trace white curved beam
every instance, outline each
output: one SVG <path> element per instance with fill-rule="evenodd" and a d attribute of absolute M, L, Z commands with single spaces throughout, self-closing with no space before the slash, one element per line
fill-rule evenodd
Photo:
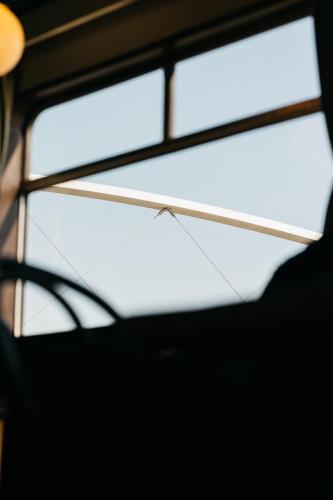
<path fill-rule="evenodd" d="M 263 218 L 219 207 L 168 196 L 101 184 L 90 183 L 79 181 L 70 181 L 59 184 L 46 188 L 45 191 L 53 192 L 63 194 L 90 198 L 138 206 L 160 210 L 164 208 L 169 208 L 174 213 L 211 221 L 289 240 L 307 245 L 320 239 L 322 234 L 302 228 Z M 31 174 L 28 180 L 35 180 L 43 176 Z"/>

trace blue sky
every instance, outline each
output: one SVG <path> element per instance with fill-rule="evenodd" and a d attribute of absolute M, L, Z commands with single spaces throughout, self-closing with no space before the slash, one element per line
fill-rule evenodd
<path fill-rule="evenodd" d="M 34 193 L 29 198 L 27 261 L 55 271 L 77 280 L 79 275 L 84 276 L 84 282 L 126 315 L 196 308 L 236 302 L 239 298 L 171 216 L 167 213 L 155 219 L 156 212 L 148 209 L 48 193 Z M 95 175 L 83 180 L 126 187 L 187 198 L 289 223 L 321 232 L 332 179 L 332 161 L 323 115 L 318 114 L 247 133 L 113 171 Z M 176 66 L 175 117 L 174 127 L 176 136 L 320 95 L 312 20 L 308 18 L 181 62 Z M 163 71 L 155 72 L 47 110 L 40 115 L 33 126 L 31 172 L 45 174 L 158 142 L 162 137 Z M 210 222 L 183 217 L 178 217 L 242 296 L 258 297 L 279 264 L 305 247 L 298 244 Z M 69 322 L 50 298 L 28 286 L 26 295 L 25 330 L 27 334 L 68 328 Z M 65 293 L 65 297 L 75 302 L 87 323 L 92 325 L 106 320 L 96 310 Z M 76 274 L 41 232 L 39 226 L 75 268 Z"/>

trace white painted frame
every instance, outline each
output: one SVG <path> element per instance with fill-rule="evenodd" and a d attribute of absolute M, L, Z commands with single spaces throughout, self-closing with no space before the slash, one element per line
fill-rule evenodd
<path fill-rule="evenodd" d="M 159 210 L 168 209 L 174 213 L 211 221 L 252 231 L 300 243 L 307 245 L 319 240 L 323 234 L 302 228 L 268 219 L 263 218 L 219 207 L 178 198 L 108 185 L 98 184 L 79 181 L 69 181 L 61 184 L 54 185 L 44 189 L 46 191 L 62 194 L 82 197 L 150 208 Z M 44 177 L 36 174 L 31 174 L 28 179 L 31 181 Z"/>

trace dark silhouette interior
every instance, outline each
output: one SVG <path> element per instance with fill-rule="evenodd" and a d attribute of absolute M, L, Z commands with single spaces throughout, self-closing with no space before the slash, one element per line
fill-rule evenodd
<path fill-rule="evenodd" d="M 14 339 L 2 323 L 0 340 L 2 405 L 7 416 L 2 468 L 1 498 L 71 498 L 176 498 L 237 499 L 245 497 L 327 499 L 333 496 L 333 433 L 330 395 L 333 380 L 332 357 L 333 202 L 331 198 L 328 208 L 323 238 L 281 266 L 274 275 L 260 300 L 250 303 L 185 313 L 141 317 L 124 320 L 105 304 L 108 313 L 117 319 L 113 326 L 94 329 L 83 329 L 78 319 L 68 305 L 62 304 L 77 324 L 72 332 Z M 314 12 L 323 106 L 331 144 L 333 140 L 333 11 L 331 1 L 317 0 L 314 5 Z M 57 276 L 11 260 L 1 259 L 1 281 L 21 279 L 34 282 L 56 294 Z M 79 289 L 92 300 L 104 302 L 83 289 Z"/>

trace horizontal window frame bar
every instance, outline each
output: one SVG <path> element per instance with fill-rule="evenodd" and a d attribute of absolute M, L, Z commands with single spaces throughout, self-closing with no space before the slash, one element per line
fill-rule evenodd
<path fill-rule="evenodd" d="M 281 0 L 278 5 L 269 4 L 246 10 L 240 15 L 235 15 L 217 20 L 210 26 L 201 26 L 191 32 L 182 34 L 160 43 L 155 44 L 115 60 L 107 62 L 73 74 L 68 78 L 60 78 L 34 87 L 28 90 L 18 89 L 18 97 L 24 101 L 28 98 L 33 104 L 28 110 L 28 117 L 27 124 L 34 120 L 38 113 L 49 107 L 116 84 L 152 71 L 166 68 L 188 58 L 216 49 L 295 21 L 312 14 L 311 0 L 293 0 L 288 6 Z"/>
<path fill-rule="evenodd" d="M 322 111 L 321 98 L 315 98 L 275 109 L 262 113 L 197 132 L 163 141 L 154 145 L 132 151 L 90 163 L 74 167 L 34 180 L 29 180 L 22 183 L 22 192 L 26 194 L 49 187 L 53 185 L 111 170 L 140 162 L 208 143 L 217 140 L 234 136 L 234 135 L 254 130 L 312 114 Z"/>
<path fill-rule="evenodd" d="M 319 240 L 323 234 L 314 231 L 273 220 L 260 217 L 245 213 L 184 199 L 154 193 L 135 190 L 126 188 L 80 181 L 67 181 L 69 182 L 59 184 L 45 188 L 45 191 L 60 194 L 119 203 L 133 206 L 137 206 L 161 211 L 165 210 L 169 210 L 171 214 L 178 214 L 222 224 L 295 242 L 307 245 Z M 31 180 L 35 180 L 43 178 L 37 175 L 31 174 Z"/>

